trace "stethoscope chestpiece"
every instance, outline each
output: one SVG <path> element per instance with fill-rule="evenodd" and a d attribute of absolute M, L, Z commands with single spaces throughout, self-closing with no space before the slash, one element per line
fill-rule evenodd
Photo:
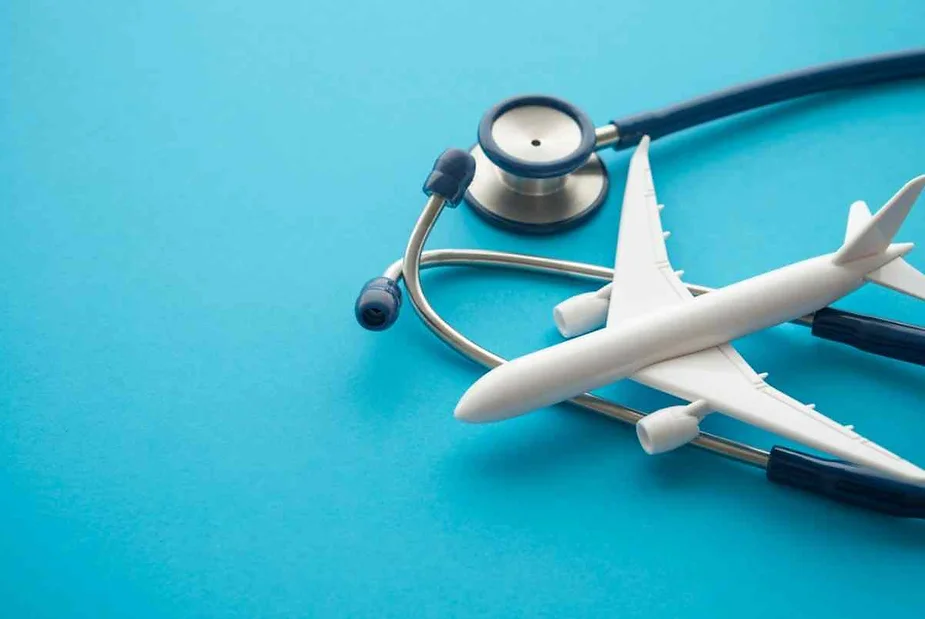
<path fill-rule="evenodd" d="M 520 232 L 545 234 L 567 229 L 585 220 L 603 203 L 608 187 L 608 172 L 595 152 L 595 128 L 586 113 L 564 100 L 544 95 L 528 95 L 508 98 L 487 111 L 479 124 L 478 143 L 470 151 L 476 162 L 475 176 L 466 195 L 466 202 L 490 222 Z"/>

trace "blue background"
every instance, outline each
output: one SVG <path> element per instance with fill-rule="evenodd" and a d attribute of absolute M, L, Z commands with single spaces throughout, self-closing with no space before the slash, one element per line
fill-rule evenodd
<path fill-rule="evenodd" d="M 392 331 L 371 335 L 354 325 L 352 303 L 360 285 L 398 257 L 422 202 L 419 186 L 441 149 L 472 144 L 480 112 L 502 97 L 533 90 L 562 96 L 582 106 L 598 122 L 803 65 L 922 45 L 925 7 L 920 1 L 675 1 L 373 2 L 178 0 L 103 2 L 11 1 L 0 9 L 0 617 L 643 617 L 751 615 L 912 616 L 924 612 L 925 530 L 920 522 L 892 520 L 765 483 L 760 472 L 687 448 L 655 459 L 644 454 L 627 427 L 561 406 L 493 427 L 464 426 L 450 417 L 455 401 L 480 372 L 432 339 L 408 309 Z M 851 201 L 866 198 L 874 209 L 925 166 L 925 82 L 814 98 L 658 141 L 651 155 L 673 262 L 691 281 L 716 286 L 838 247 Z M 918 463 L 925 463 L 925 371 L 813 339 L 799 327 L 783 326 L 741 340 L 740 350 L 772 383 Z M 549 308 L 587 285 L 494 272 L 454 271 L 426 275 L 433 302 L 454 324 L 503 355 L 519 354 L 556 341 Z M 494 247 L 611 264 L 628 153 L 606 153 L 614 195 L 589 225 L 555 238 L 521 238 L 490 228 L 465 207 L 444 216 L 429 246 Z M 925 304 L 870 286 L 839 306 L 925 324 Z M 621 383 L 601 392 L 649 411 L 671 401 L 643 388 Z M 710 418 L 707 427 L 770 447 L 775 439 L 722 418 Z M 925 242 L 925 206 L 918 206 L 898 240 Z"/>

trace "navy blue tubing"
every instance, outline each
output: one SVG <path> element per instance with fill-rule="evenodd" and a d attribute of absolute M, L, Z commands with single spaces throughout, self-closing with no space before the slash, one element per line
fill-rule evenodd
<path fill-rule="evenodd" d="M 925 366 L 925 330 L 921 327 L 875 317 L 829 308 L 825 308 L 815 312 L 812 327 L 812 334 L 820 338 L 845 344 L 876 355 Z"/>
<path fill-rule="evenodd" d="M 775 445 L 770 453 L 766 473 L 768 479 L 775 483 L 799 488 L 831 499 L 893 516 L 920 519 L 925 518 L 925 487 L 884 477 L 871 469 L 836 460 L 821 458 Z"/>
<path fill-rule="evenodd" d="M 925 77 L 925 48 L 822 65 L 779 75 L 733 87 L 656 111 L 639 114 L 611 122 L 618 128 L 619 140 L 613 147 L 618 150 L 636 145 L 645 134 L 654 139 L 734 114 L 793 99 L 832 90 L 872 85 L 921 77 Z"/>

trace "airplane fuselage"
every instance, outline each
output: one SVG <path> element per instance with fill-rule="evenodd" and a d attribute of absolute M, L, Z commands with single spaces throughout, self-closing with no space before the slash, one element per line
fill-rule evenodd
<path fill-rule="evenodd" d="M 524 356 L 497 368 L 477 381 L 463 397 L 457 408 L 456 416 L 469 421 L 500 420 L 562 401 L 583 392 L 595 389 L 629 376 L 646 366 L 722 344 L 762 329 L 798 318 L 828 305 L 863 285 L 865 276 L 908 250 L 906 246 L 894 245 L 885 252 L 843 265 L 835 264 L 832 254 L 822 255 L 747 279 L 688 301 L 660 308 L 654 311 Z"/>

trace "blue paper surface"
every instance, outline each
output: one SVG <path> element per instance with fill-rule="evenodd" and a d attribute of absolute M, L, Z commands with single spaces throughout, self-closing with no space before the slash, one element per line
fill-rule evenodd
<path fill-rule="evenodd" d="M 480 371 L 429 336 L 408 305 L 392 330 L 374 335 L 355 326 L 352 304 L 359 287 L 399 256 L 423 200 L 419 186 L 444 147 L 471 145 L 482 109 L 523 91 L 554 94 L 582 106 L 597 123 L 787 69 L 922 45 L 925 5 L 919 1 L 625 2 L 358 2 L 198 0 L 52 2 L 9 0 L 0 7 L 0 463 L 0 617 L 623 617 L 921 616 L 925 611 L 925 528 L 921 522 L 889 519 L 767 483 L 760 472 L 688 448 L 655 458 L 641 452 L 631 428 L 560 406 L 503 424 L 475 428 L 452 420 L 452 408 Z M 925 171 L 925 81 L 797 101 L 653 143 L 651 158 L 673 264 L 692 282 L 719 286 L 839 246 L 852 200 L 878 207 L 909 179 Z M 739 350 L 771 383 L 919 464 L 925 463 L 925 370 L 813 339 L 800 327 L 784 326 L 740 340 Z M 454 324 L 501 355 L 517 355 L 557 341 L 549 312 L 556 302 L 589 286 L 536 276 L 454 269 L 425 275 L 432 302 Z M 611 264 L 628 153 L 606 153 L 613 193 L 598 216 L 583 228 L 552 238 L 521 238 L 490 227 L 463 205 L 440 220 L 429 247 L 499 248 Z M 870 286 L 838 306 L 925 324 L 925 303 Z M 649 412 L 671 400 L 637 386 L 620 383 L 601 392 Z M 769 447 L 776 439 L 725 419 L 709 418 L 705 427 Z M 897 240 L 925 242 L 925 205 L 917 206 Z"/>

